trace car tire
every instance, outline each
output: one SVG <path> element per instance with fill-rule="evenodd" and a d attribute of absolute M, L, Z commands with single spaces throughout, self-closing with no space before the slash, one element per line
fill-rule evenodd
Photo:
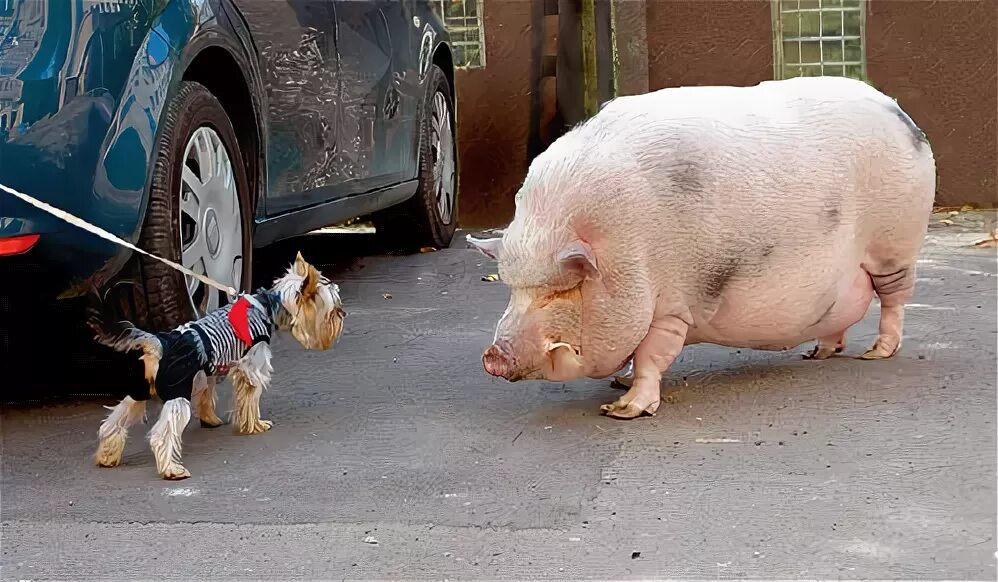
<path fill-rule="evenodd" d="M 158 138 L 147 209 L 138 246 L 151 253 L 190 267 L 184 263 L 181 224 L 182 205 L 188 200 L 189 191 L 184 189 L 183 172 L 192 146 L 197 150 L 190 154 L 197 157 L 202 151 L 199 139 L 209 140 L 216 136 L 224 149 L 219 149 L 214 141 L 202 149 L 219 158 L 213 160 L 222 164 L 227 161 L 231 173 L 222 165 L 222 183 L 234 184 L 239 216 L 227 220 L 232 224 L 239 224 L 241 232 L 231 238 L 239 239 L 241 268 L 233 262 L 232 277 L 218 282 L 232 285 L 235 281 L 235 273 L 240 273 L 239 290 L 248 291 L 252 283 L 252 206 L 246 166 L 232 124 L 221 103 L 201 84 L 185 80 L 165 109 Z M 140 255 L 138 259 L 140 290 L 144 292 L 144 301 L 138 302 L 136 318 L 148 329 L 156 330 L 169 329 L 204 314 L 195 306 L 184 274 L 159 261 Z M 215 237 L 218 252 L 222 250 L 221 235 Z M 236 241 L 225 241 L 227 254 Z M 221 293 L 198 283 L 206 292 Z M 199 179 L 207 176 L 199 167 Z M 226 300 L 223 293 L 218 300 L 222 305 Z"/>
<path fill-rule="evenodd" d="M 376 214 L 372 218 L 379 239 L 392 249 L 403 252 L 415 251 L 423 247 L 445 248 L 450 244 L 456 230 L 458 202 L 457 181 L 457 153 L 452 89 L 443 71 L 434 63 L 428 71 L 419 130 L 417 190 L 414 196 L 400 204 Z M 441 187 L 450 188 L 450 197 L 443 211 L 440 206 Z"/>

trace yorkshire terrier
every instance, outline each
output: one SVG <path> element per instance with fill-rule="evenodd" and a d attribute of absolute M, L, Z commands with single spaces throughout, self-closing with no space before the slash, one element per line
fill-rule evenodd
<path fill-rule="evenodd" d="M 204 428 L 216 428 L 224 423 L 215 413 L 217 381 L 231 373 L 234 405 L 231 419 L 235 431 L 242 434 L 264 433 L 272 427 L 272 421 L 261 419 L 260 397 L 272 378 L 270 339 L 274 331 L 288 331 L 307 350 L 328 350 L 341 335 L 346 314 L 342 307 L 338 285 L 331 283 L 299 254 L 285 275 L 275 280 L 270 289 L 261 289 L 207 314 L 198 320 L 155 334 L 139 329 L 126 320 L 107 326 L 98 315 L 93 315 L 88 322 L 98 342 L 117 351 L 137 356 L 127 396 L 116 405 L 100 426 L 96 463 L 105 468 L 121 464 L 128 429 L 145 418 L 146 401 L 157 395 L 165 404 L 148 436 L 159 476 L 169 480 L 185 479 L 192 474 L 181 464 L 181 436 L 194 411 Z"/>

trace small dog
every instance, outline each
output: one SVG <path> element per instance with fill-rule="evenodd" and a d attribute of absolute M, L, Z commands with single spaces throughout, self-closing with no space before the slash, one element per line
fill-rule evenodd
<path fill-rule="evenodd" d="M 270 430 L 273 422 L 261 419 L 259 405 L 262 392 L 270 382 L 272 374 L 270 336 L 275 330 L 288 331 L 307 350 L 328 350 L 341 335 L 346 314 L 342 307 L 338 286 L 324 277 L 298 253 L 296 260 L 283 277 L 276 279 L 270 290 L 262 289 L 177 328 L 156 334 L 144 331 L 124 320 L 108 327 L 96 314 L 87 321 L 98 342 L 117 351 L 138 356 L 128 394 L 111 412 L 100 426 L 96 461 L 99 466 L 112 467 L 120 465 L 128 429 L 145 418 L 146 401 L 157 395 L 165 402 L 160 415 L 148 436 L 158 472 L 165 480 L 186 479 L 191 474 L 181 463 L 181 435 L 191 417 L 192 406 L 203 427 L 214 428 L 224 423 L 215 414 L 215 383 L 231 372 L 234 398 L 233 422 L 235 431 L 242 434 L 256 434 Z"/>

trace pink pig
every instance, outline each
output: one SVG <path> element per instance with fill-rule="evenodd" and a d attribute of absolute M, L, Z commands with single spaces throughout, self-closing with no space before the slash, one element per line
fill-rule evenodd
<path fill-rule="evenodd" d="M 741 348 L 784 350 L 817 339 L 809 358 L 824 359 L 844 349 L 846 331 L 865 316 L 875 292 L 881 303 L 879 335 L 863 359 L 891 358 L 901 346 L 904 308 L 914 289 L 916 260 L 925 235 L 935 192 L 935 161 L 926 137 L 894 101 L 863 82 L 837 77 L 817 77 L 765 82 L 753 87 L 683 87 L 614 99 L 592 118 L 562 136 L 533 161 L 517 198 L 515 217 L 501 238 L 468 241 L 498 262 L 501 279 L 512 289 L 509 304 L 498 322 L 493 345 L 482 356 L 486 372 L 513 381 L 531 379 L 566 381 L 581 377 L 606 378 L 633 362 L 632 386 L 620 399 L 600 407 L 603 413 L 620 419 L 655 413 L 660 403 L 660 379 L 686 344 L 708 343 Z"/>

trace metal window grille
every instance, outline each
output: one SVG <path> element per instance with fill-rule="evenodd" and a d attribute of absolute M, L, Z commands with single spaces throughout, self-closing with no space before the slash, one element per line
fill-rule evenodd
<path fill-rule="evenodd" d="M 866 80 L 865 36 L 865 0 L 772 0 L 774 40 L 774 78 L 781 79 L 799 76 L 843 76 Z"/>
<path fill-rule="evenodd" d="M 478 68 L 485 67 L 486 62 L 485 53 L 483 7 L 483 0 L 436 0 L 436 6 L 450 35 L 451 43 L 454 54 L 455 66 Z"/>

